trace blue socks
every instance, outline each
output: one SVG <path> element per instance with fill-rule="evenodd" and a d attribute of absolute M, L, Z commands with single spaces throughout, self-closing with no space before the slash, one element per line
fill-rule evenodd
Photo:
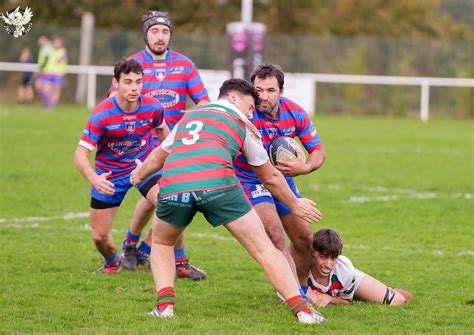
<path fill-rule="evenodd" d="M 143 240 L 137 250 L 137 259 L 142 260 L 144 260 L 148 258 L 150 254 L 151 250 L 151 247 L 144 241 Z"/>
<path fill-rule="evenodd" d="M 115 256 L 109 257 L 104 257 L 104 260 L 106 264 L 112 264 L 116 263 L 119 259 L 118 253 L 117 252 L 113 255 Z"/>
<path fill-rule="evenodd" d="M 135 245 L 137 244 L 140 238 L 140 232 L 139 234 L 135 234 L 131 233 L 130 229 L 128 229 L 126 236 L 126 240 L 128 244 Z"/>
<path fill-rule="evenodd" d="M 174 251 L 176 262 L 177 263 L 182 263 L 186 261 L 186 256 L 185 247 L 183 246 L 182 248 L 178 249 L 175 248 Z"/>

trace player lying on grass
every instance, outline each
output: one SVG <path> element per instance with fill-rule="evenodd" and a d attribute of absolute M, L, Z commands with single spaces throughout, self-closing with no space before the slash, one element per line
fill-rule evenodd
<path fill-rule="evenodd" d="M 350 304 L 354 298 L 360 300 L 395 306 L 404 304 L 413 297 L 410 293 L 401 289 L 392 289 L 376 279 L 353 267 L 352 262 L 346 257 L 341 255 L 343 246 L 342 241 L 339 235 L 335 230 L 325 228 L 317 231 L 313 234 L 313 247 L 311 263 L 311 267 L 308 279 L 308 286 L 312 289 L 307 291 L 307 296 L 310 301 L 319 307 L 325 307 L 334 304 Z"/>
<path fill-rule="evenodd" d="M 194 108 L 188 111 L 161 145 L 153 151 L 143 164 L 138 166 L 131 174 L 131 182 L 135 185 L 140 183 L 149 175 L 163 167 L 163 175 L 159 183 L 160 189 L 157 204 L 157 211 L 154 220 L 151 256 L 151 267 L 157 293 L 157 306 L 148 315 L 158 317 L 173 317 L 175 300 L 174 282 L 176 269 L 174 263 L 174 246 L 178 238 L 190 223 L 197 211 L 202 212 L 208 221 L 215 227 L 223 225 L 245 248 L 254 259 L 261 265 L 272 284 L 286 300 L 293 314 L 298 318 L 299 322 L 311 324 L 324 322 L 324 317 L 312 309 L 300 294 L 298 284 L 285 257 L 270 241 L 258 216 L 246 198 L 231 165 L 237 153 L 242 151 L 267 189 L 289 207 L 294 214 L 308 222 L 321 220 L 321 213 L 314 206 L 314 202 L 308 199 L 299 199 L 293 194 L 281 173 L 269 163 L 269 158 L 262 144 L 259 132 L 248 120 L 258 101 L 258 94 L 249 82 L 239 79 L 231 79 L 224 82 L 220 89 L 219 99 L 216 103 Z"/>

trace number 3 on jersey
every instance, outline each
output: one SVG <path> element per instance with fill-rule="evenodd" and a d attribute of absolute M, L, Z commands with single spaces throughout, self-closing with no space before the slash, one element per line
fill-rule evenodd
<path fill-rule="evenodd" d="M 187 145 L 191 145 L 195 143 L 199 138 L 199 132 L 203 127 L 203 122 L 199 121 L 191 121 L 184 127 L 187 129 L 192 129 L 190 130 L 189 131 L 189 135 L 192 136 L 191 138 L 187 137 L 183 137 L 182 140 L 183 144 Z"/>

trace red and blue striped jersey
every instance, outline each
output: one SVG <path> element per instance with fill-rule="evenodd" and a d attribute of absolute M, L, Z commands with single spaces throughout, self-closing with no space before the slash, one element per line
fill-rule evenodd
<path fill-rule="evenodd" d="M 140 63 L 143 67 L 144 71 L 142 94 L 146 96 L 152 96 L 156 98 L 163 104 L 165 120 L 171 131 L 175 125 L 181 118 L 186 108 L 186 99 L 188 94 L 196 105 L 203 99 L 209 100 L 208 95 L 201 78 L 195 65 L 189 58 L 179 53 L 168 49 L 165 59 L 154 59 L 148 51 L 145 49 L 127 58 L 133 59 Z M 112 86 L 109 93 L 117 89 Z"/>
<path fill-rule="evenodd" d="M 95 170 L 98 175 L 112 170 L 111 180 L 129 173 L 136 167 L 135 159 L 144 160 L 154 148 L 151 130 L 163 124 L 163 106 L 156 98 L 140 96 L 140 107 L 134 112 L 124 112 L 119 106 L 115 97 L 104 99 L 96 108 L 90 116 L 82 135 L 79 145 L 80 145 L 92 151 L 96 146 L 97 148 L 95 159 Z"/>
<path fill-rule="evenodd" d="M 305 148 L 309 153 L 322 148 L 320 138 L 310 118 L 303 108 L 294 102 L 287 98 L 281 97 L 279 101 L 279 119 L 272 119 L 265 116 L 262 112 L 257 109 L 253 114 L 251 121 L 260 132 L 265 149 L 268 149 L 269 144 L 276 138 L 282 136 L 294 138 L 298 137 Z M 240 182 L 245 183 L 260 183 L 259 179 L 250 167 L 244 155 L 239 154 L 234 162 L 234 168 L 238 177 Z"/>

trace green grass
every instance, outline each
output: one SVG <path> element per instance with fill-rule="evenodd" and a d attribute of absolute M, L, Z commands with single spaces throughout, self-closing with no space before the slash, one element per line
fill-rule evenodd
<path fill-rule="evenodd" d="M 0 196 L 0 317 L 0 333 L 163 333 L 225 334 L 234 333 L 260 334 L 319 333 L 390 334 L 408 333 L 471 333 L 474 295 L 473 182 L 473 121 L 434 120 L 424 124 L 415 120 L 380 118 L 318 117 L 315 122 L 324 142 L 328 158 L 323 167 L 311 175 L 298 178 L 297 182 L 303 194 L 316 200 L 324 215 L 323 222 L 313 227 L 333 227 L 341 233 L 345 244 L 344 252 L 357 267 L 391 286 L 406 288 L 415 298 L 402 309 L 357 302 L 348 307 L 333 307 L 323 311 L 330 322 L 324 325 L 309 327 L 298 324 L 285 305 L 280 304 L 263 273 L 223 228 L 214 229 L 199 216 L 186 232 L 187 252 L 192 262 L 208 271 L 209 279 L 203 282 L 177 281 L 176 318 L 168 320 L 150 320 L 145 313 L 154 306 L 153 282 L 149 271 L 127 272 L 112 276 L 90 274 L 98 267 L 100 258 L 91 241 L 88 217 L 65 219 L 65 214 L 87 212 L 89 204 L 89 185 L 73 167 L 72 156 L 88 115 L 82 106 L 61 106 L 49 114 L 37 106 L 0 105 L 0 182 L 2 189 Z M 120 244 L 139 193 L 131 190 L 114 223 L 114 237 Z"/>

